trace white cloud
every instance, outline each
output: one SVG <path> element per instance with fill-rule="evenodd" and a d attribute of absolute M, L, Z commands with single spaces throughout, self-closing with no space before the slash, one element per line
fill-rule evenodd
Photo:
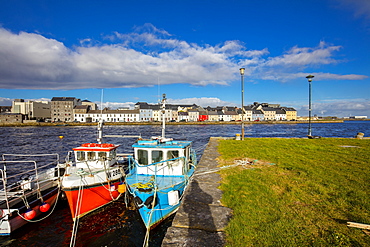
<path fill-rule="evenodd" d="M 13 100 L 9 98 L 6 98 L 0 97 L 0 106 L 11 106 L 12 104 L 12 102 Z"/>
<path fill-rule="evenodd" d="M 312 115 L 325 116 L 349 117 L 352 116 L 362 116 L 364 115 L 370 117 L 370 101 L 360 99 L 356 100 L 332 100 L 327 102 L 315 103 L 312 104 Z M 299 109 L 297 109 L 300 116 L 308 116 L 308 106 L 304 105 Z"/>
<path fill-rule="evenodd" d="M 330 46 L 324 42 L 320 42 L 319 47 L 309 48 L 306 47 L 300 48 L 296 46 L 292 48 L 288 51 L 284 55 L 268 59 L 265 64 L 267 66 L 292 66 L 296 67 L 301 66 L 315 65 L 332 64 L 338 62 L 332 58 L 334 51 L 338 51 L 342 46 Z"/>
<path fill-rule="evenodd" d="M 190 104 L 195 104 L 199 106 L 205 107 L 209 106 L 213 107 L 220 106 L 234 106 L 234 103 L 228 102 L 215 97 L 202 97 L 200 98 L 194 98 L 174 99 L 169 99 L 167 100 L 169 104 L 187 104 L 192 105 Z"/>
<path fill-rule="evenodd" d="M 0 97 L 0 106 L 11 106 L 13 101 L 14 101 L 14 99 L 8 98 Z M 32 99 L 24 99 L 25 102 L 30 101 L 51 101 L 50 99 L 46 98 L 40 98 L 36 99 L 34 98 Z"/>
<path fill-rule="evenodd" d="M 134 105 L 137 103 L 131 102 L 102 102 L 104 103 L 98 102 L 93 102 L 97 105 L 99 109 L 106 108 L 114 109 L 123 108 L 134 109 Z"/>
<path fill-rule="evenodd" d="M 316 47 L 312 48 L 295 46 L 282 55 L 274 57 L 264 57 L 269 55 L 268 49 L 256 50 L 249 50 L 239 41 L 228 41 L 214 46 L 208 45 L 202 46 L 173 38 L 167 31 L 158 29 L 151 24 L 147 24 L 142 27 L 137 27 L 133 33 L 121 34 L 117 32 L 109 38 L 113 44 L 104 44 L 88 39 L 81 39 L 80 45 L 72 49 L 68 48 L 62 43 L 56 40 L 46 38 L 39 34 L 22 32 L 16 34 L 0 27 L 0 88 L 33 89 L 65 89 L 143 87 L 155 85 L 158 77 L 162 85 L 168 84 L 185 83 L 201 86 L 212 84 L 217 85 L 227 85 L 238 77 L 237 71 L 241 66 L 246 67 L 246 76 L 252 80 L 277 80 L 282 82 L 302 76 L 305 68 L 342 62 L 334 58 L 334 53 L 340 50 L 342 46 L 334 46 L 322 42 Z M 368 77 L 363 75 L 338 75 L 326 73 L 318 73 L 317 78 L 341 80 L 360 80 Z"/>
<path fill-rule="evenodd" d="M 193 97 L 195 98 L 174 99 L 169 98 L 167 101 L 168 104 L 183 105 L 190 105 L 195 104 L 199 106 L 205 107 L 209 106 L 213 107 L 220 106 L 235 106 L 234 103 L 221 100 L 221 99 L 214 97 L 205 97 L 197 98 Z M 111 109 L 124 108 L 126 108 L 133 109 L 136 103 L 137 102 L 104 102 L 101 104 L 101 102 L 95 102 L 100 110 L 102 105 L 103 108 L 108 107 Z M 156 104 L 159 102 L 147 102 L 150 104 Z"/>
<path fill-rule="evenodd" d="M 261 76 L 261 77 L 266 80 L 274 80 L 284 82 L 291 80 L 300 79 L 304 78 L 309 74 L 304 72 L 296 73 L 284 73 L 286 72 L 275 73 L 275 71 L 271 70 L 267 71 L 264 72 L 266 73 Z M 368 78 L 368 76 L 364 75 L 349 74 L 345 75 L 336 74 L 319 72 L 315 72 L 314 75 L 314 80 L 316 81 L 331 80 L 362 80 Z"/>

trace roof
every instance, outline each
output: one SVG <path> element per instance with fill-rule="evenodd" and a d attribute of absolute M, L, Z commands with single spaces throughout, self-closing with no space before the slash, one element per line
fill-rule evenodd
<path fill-rule="evenodd" d="M 276 111 L 276 108 L 268 107 L 262 107 L 263 111 Z"/>
<path fill-rule="evenodd" d="M 85 143 L 78 147 L 72 149 L 75 151 L 87 151 L 104 152 L 108 152 L 112 150 L 116 149 L 121 145 L 116 145 L 108 143 L 99 144 L 97 143 Z"/>
<path fill-rule="evenodd" d="M 137 148 L 156 148 L 154 149 L 163 148 L 184 148 L 190 145 L 191 145 L 192 142 L 190 141 L 168 141 L 162 142 L 158 140 L 140 140 L 136 142 L 138 143 L 133 144 L 132 147 Z"/>
<path fill-rule="evenodd" d="M 225 115 L 239 115 L 234 111 L 227 111 L 226 110 Z"/>
<path fill-rule="evenodd" d="M 263 116 L 263 112 L 260 110 L 253 110 L 253 114 L 262 114 Z"/>
<path fill-rule="evenodd" d="M 73 101 L 77 99 L 74 97 L 53 97 L 51 101 Z"/>
<path fill-rule="evenodd" d="M 75 106 L 74 109 L 83 109 L 87 110 L 90 106 L 86 105 L 77 105 L 79 106 Z"/>
<path fill-rule="evenodd" d="M 146 102 L 137 102 L 135 105 L 136 108 L 142 109 L 146 109 L 159 110 L 162 108 L 162 104 L 149 104 Z M 165 109 L 176 110 L 179 108 L 177 107 L 188 108 L 193 108 L 198 106 L 194 104 L 192 105 L 180 105 L 170 104 L 166 104 L 165 107 Z"/>
<path fill-rule="evenodd" d="M 282 109 L 286 111 L 297 111 L 293 108 L 283 107 Z"/>
<path fill-rule="evenodd" d="M 286 112 L 282 109 L 276 109 L 276 114 L 286 114 Z"/>
<path fill-rule="evenodd" d="M 218 111 L 208 111 L 208 115 L 220 115 L 216 112 Z"/>

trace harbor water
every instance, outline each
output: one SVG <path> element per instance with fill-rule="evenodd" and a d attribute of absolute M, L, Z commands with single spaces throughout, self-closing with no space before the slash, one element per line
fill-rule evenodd
<path fill-rule="evenodd" d="M 126 207 L 124 197 L 119 200 L 81 219 L 78 228 L 76 246 L 142 246 L 145 235 L 145 227 L 142 222 L 139 215 L 133 207 Z M 56 126 L 52 127 L 0 127 L 0 154 L 35 154 L 58 153 L 62 161 L 69 151 L 83 143 L 96 142 L 97 126 Z M 30 223 L 6 237 L 0 237 L 0 246 L 69 246 L 73 225 L 73 221 L 66 200 L 59 201 L 51 216 L 37 223 Z M 193 141 L 193 146 L 199 155 L 201 155 L 210 137 L 232 137 L 241 132 L 241 125 L 200 125 L 166 125 L 166 137 Z M 366 137 L 370 135 L 370 121 L 346 121 L 342 123 L 312 123 L 312 135 L 326 137 L 333 137 L 354 138 L 359 132 L 364 133 Z M 292 137 L 305 138 L 307 134 L 308 124 L 245 124 L 245 137 Z M 103 132 L 107 135 L 140 135 L 144 138 L 161 135 L 161 125 L 115 125 L 113 126 L 104 126 Z M 160 246 L 166 230 L 171 224 L 171 217 L 151 232 L 150 246 Z M 118 153 L 132 153 L 131 146 L 136 138 L 105 138 L 103 141 L 122 145 L 118 148 Z"/>

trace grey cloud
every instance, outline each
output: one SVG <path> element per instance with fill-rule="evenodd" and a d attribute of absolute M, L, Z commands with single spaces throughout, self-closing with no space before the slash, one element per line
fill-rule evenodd
<path fill-rule="evenodd" d="M 349 9 L 352 11 L 353 11 L 355 17 L 362 17 L 362 16 L 369 20 L 370 18 L 370 1 L 366 0 L 336 0 L 340 5 L 343 9 Z"/>

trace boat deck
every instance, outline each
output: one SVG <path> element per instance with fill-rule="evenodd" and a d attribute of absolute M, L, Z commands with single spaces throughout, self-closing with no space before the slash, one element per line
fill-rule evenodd
<path fill-rule="evenodd" d="M 126 178 L 126 183 L 131 185 L 132 187 L 138 187 L 136 186 L 132 186 L 133 185 L 139 185 L 140 187 L 147 188 L 153 187 L 155 181 L 158 186 L 157 190 L 165 190 L 170 189 L 178 184 L 182 183 L 186 178 L 182 175 L 183 176 L 158 176 L 154 177 L 153 175 L 147 175 L 140 174 L 136 175 L 128 176 Z"/>

